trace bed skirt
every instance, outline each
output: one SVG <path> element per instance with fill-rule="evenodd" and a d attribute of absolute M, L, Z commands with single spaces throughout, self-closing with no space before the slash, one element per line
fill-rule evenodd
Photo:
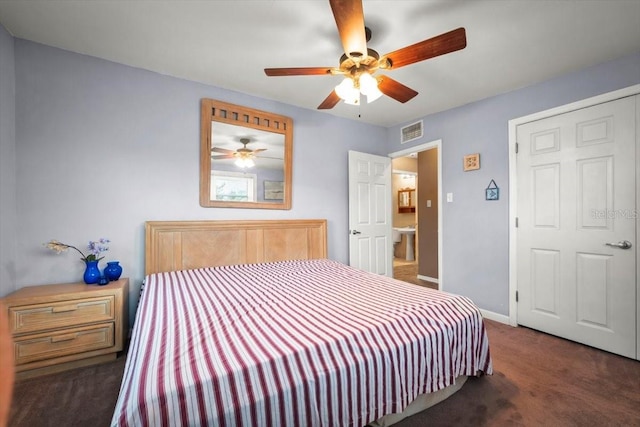
<path fill-rule="evenodd" d="M 460 390 L 467 380 L 468 376 L 458 376 L 455 383 L 445 388 L 432 393 L 421 394 L 406 407 L 403 412 L 399 413 L 388 414 L 369 424 L 372 427 L 387 427 L 397 423 L 410 416 L 414 415 L 431 407 L 445 400 Z"/>

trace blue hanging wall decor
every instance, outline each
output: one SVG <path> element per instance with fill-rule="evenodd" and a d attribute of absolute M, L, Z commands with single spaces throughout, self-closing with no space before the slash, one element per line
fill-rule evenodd
<path fill-rule="evenodd" d="M 493 179 L 489 182 L 489 186 L 485 189 L 486 195 L 486 200 L 499 200 L 499 189 L 497 185 Z"/>

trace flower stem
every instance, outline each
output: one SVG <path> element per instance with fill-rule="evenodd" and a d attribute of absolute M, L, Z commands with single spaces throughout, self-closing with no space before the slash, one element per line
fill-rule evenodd
<path fill-rule="evenodd" d="M 77 248 L 75 246 L 67 245 L 68 247 L 73 249 L 77 251 L 77 252 L 81 254 L 82 258 L 82 259 L 86 261 L 86 256 Z"/>

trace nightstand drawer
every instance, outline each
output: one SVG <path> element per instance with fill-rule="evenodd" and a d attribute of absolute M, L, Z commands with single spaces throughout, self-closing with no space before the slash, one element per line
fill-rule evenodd
<path fill-rule="evenodd" d="M 23 364 L 45 359 L 49 359 L 69 355 L 111 347 L 115 345 L 115 340 L 114 323 L 109 323 L 101 324 L 64 330 L 48 334 L 32 335 L 14 339 L 14 352 L 16 365 Z"/>
<path fill-rule="evenodd" d="M 19 306 L 9 308 L 10 324 L 11 330 L 14 335 L 48 330 L 78 325 L 114 320 L 115 309 L 114 304 L 114 295 L 100 297 L 72 300 L 50 303 Z"/>

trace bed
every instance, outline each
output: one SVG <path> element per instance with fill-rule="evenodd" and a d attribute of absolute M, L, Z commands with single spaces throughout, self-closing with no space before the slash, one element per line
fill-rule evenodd
<path fill-rule="evenodd" d="M 340 426 L 389 425 L 442 399 L 459 389 L 466 378 L 493 372 L 488 341 L 480 312 L 469 299 L 364 272 L 326 258 L 326 220 L 290 220 L 282 221 L 198 221 L 146 223 L 146 274 L 112 426 L 209 425 L 232 426 Z"/>

